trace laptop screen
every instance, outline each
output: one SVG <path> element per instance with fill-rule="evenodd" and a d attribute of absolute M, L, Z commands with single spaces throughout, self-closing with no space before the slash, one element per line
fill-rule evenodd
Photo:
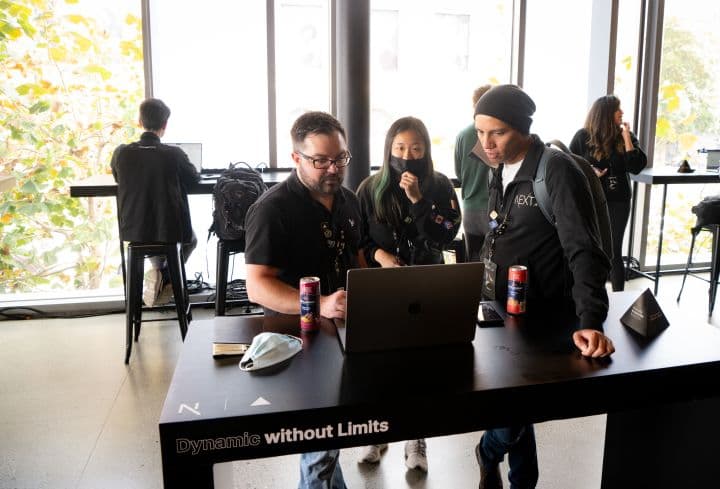
<path fill-rule="evenodd" d="M 715 150 L 707 150 L 707 161 L 706 165 L 708 170 L 718 171 L 720 167 L 720 148 Z"/>
<path fill-rule="evenodd" d="M 420 265 L 409 267 L 350 269 L 347 274 L 346 321 L 335 321 L 338 331 L 338 337 L 345 352 L 362 352 L 456 344 L 472 341 L 475 332 L 484 266 L 481 262 L 446 265 Z"/>
<path fill-rule="evenodd" d="M 165 143 L 165 144 L 178 147 L 184 151 L 188 157 L 190 161 L 195 167 L 199 174 L 202 170 L 202 143 Z"/>

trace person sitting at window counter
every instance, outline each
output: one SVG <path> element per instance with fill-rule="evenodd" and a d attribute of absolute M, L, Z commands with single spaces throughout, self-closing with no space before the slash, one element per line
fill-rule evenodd
<path fill-rule="evenodd" d="M 631 191 L 629 173 L 637 174 L 647 166 L 647 157 L 640 147 L 637 139 L 631 132 L 628 123 L 623 121 L 623 113 L 620 100 L 614 95 L 606 95 L 596 100 L 589 110 L 584 127 L 577 131 L 572 140 L 569 149 L 574 153 L 582 156 L 590 162 L 601 181 L 607 199 L 612 235 L 612 248 L 613 254 L 610 278 L 613 291 L 624 291 L 625 270 L 622 258 L 622 246 L 624 235 L 630 212 L 631 200 Z"/>
<path fill-rule="evenodd" d="M 361 231 L 367 261 L 370 266 L 393 267 L 406 265 L 443 264 L 442 250 L 452 242 L 458 232 L 461 221 L 459 206 L 453 186 L 445 175 L 434 171 L 429 134 L 422 121 L 413 117 L 405 117 L 393 122 L 385 138 L 383 165 L 379 172 L 365 179 L 357 189 L 361 207 Z M 408 468 L 427 471 L 426 445 L 424 439 L 405 442 L 405 463 Z M 377 463 L 388 444 L 367 446 L 361 455 L 360 462 Z"/>
<path fill-rule="evenodd" d="M 182 242 L 183 257 L 186 262 L 198 243 L 192 227 L 187 192 L 189 187 L 200 180 L 200 175 L 185 153 L 178 147 L 161 144 L 171 112 L 168 106 L 161 99 L 149 98 L 142 102 L 139 109 L 139 121 L 144 130 L 137 142 L 119 145 L 112 154 L 111 170 L 118 187 L 120 237 L 124 241 L 159 242 L 176 240 Z M 147 306 L 167 304 L 172 296 L 172 287 L 165 257 L 149 257 L 152 269 L 146 273 L 143 300 Z M 148 181 L 162 180 L 164 175 L 169 176 L 169 180 L 163 180 L 163 185 L 149 185 Z M 178 220 L 167 220 L 168 215 L 179 216 Z"/>

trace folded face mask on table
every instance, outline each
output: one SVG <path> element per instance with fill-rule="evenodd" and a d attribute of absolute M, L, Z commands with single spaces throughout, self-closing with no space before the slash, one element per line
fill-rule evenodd
<path fill-rule="evenodd" d="M 250 346 L 243 356 L 239 365 L 240 369 L 247 371 L 257 370 L 281 363 L 286 360 L 292 357 L 302 349 L 302 339 L 289 335 L 277 333 L 264 332 L 259 334 L 254 337 Z"/>

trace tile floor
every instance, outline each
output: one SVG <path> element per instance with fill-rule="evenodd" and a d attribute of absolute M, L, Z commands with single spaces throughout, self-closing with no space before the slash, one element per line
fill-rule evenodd
<path fill-rule="evenodd" d="M 177 322 L 169 321 L 144 324 L 140 342 L 135 345 L 129 367 L 123 364 L 124 314 L 89 318 L 0 322 L 0 357 L 3 366 L 0 376 L 0 489 L 145 489 L 162 487 L 161 466 L 157 423 L 181 344 Z M 349 488 L 476 488 L 479 477 L 472 450 L 481 433 L 428 439 L 429 474 L 423 475 L 404 469 L 402 443 L 392 444 L 377 467 L 356 464 L 359 448 L 343 450 L 341 457 L 343 469 Z M 600 482 L 605 416 L 542 423 L 536 426 L 541 476 L 538 487 L 542 489 L 597 489 Z M 216 467 L 217 487 L 254 488 L 291 488 L 297 485 L 298 455 L 224 464 Z M 690 278 L 679 307 L 696 321 L 706 321 L 707 284 Z M 662 278 L 659 294 L 665 307 L 674 307 L 679 284 L 679 277 Z M 647 280 L 637 279 L 628 283 L 628 289 L 642 291 L 651 284 Z M 212 309 L 195 309 L 196 319 L 212 316 Z"/>

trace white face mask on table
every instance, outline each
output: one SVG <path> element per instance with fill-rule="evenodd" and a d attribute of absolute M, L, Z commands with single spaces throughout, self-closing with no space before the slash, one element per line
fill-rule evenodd
<path fill-rule="evenodd" d="M 254 337 L 250 346 L 243 356 L 239 364 L 240 369 L 247 371 L 257 370 L 281 363 L 289 359 L 302 350 L 302 340 L 294 336 L 277 333 L 265 332 L 259 334 Z"/>

